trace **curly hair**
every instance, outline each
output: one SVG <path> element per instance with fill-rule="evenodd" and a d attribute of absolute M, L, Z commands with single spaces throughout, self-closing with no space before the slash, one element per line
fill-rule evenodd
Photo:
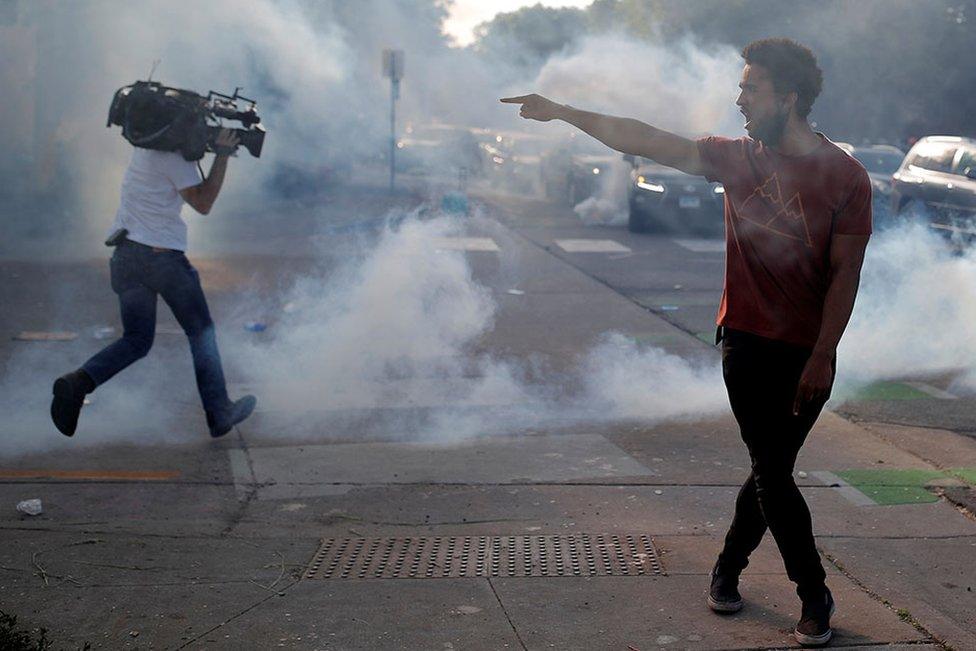
<path fill-rule="evenodd" d="M 797 101 L 795 107 L 799 117 L 806 118 L 821 91 L 823 78 L 816 57 L 810 49 L 790 39 L 782 38 L 768 38 L 755 41 L 749 44 L 742 50 L 741 55 L 747 64 L 757 64 L 768 70 L 775 90 L 780 93 L 797 92 Z"/>

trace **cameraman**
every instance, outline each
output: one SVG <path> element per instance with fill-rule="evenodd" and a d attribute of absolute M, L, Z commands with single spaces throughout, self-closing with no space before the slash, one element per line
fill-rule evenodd
<path fill-rule="evenodd" d="M 110 261 L 111 286 L 119 298 L 124 335 L 90 359 L 79 369 L 62 376 L 54 382 L 51 415 L 58 430 L 69 437 L 74 434 L 85 395 L 149 352 L 155 335 L 157 296 L 162 296 L 188 337 L 194 364 L 197 385 L 211 436 L 215 438 L 225 434 L 250 415 L 256 404 L 256 397 L 248 395 L 232 403 L 228 397 L 213 324 L 197 273 L 184 254 L 187 244 L 187 226 L 180 216 L 184 201 L 201 214 L 209 213 L 221 189 L 229 157 L 236 149 L 240 139 L 231 130 L 222 129 L 215 141 L 216 156 L 208 175 L 202 182 L 198 165 L 183 158 L 180 153 L 135 147 L 122 183 L 120 204 L 113 223 L 110 242 L 117 247 Z"/>

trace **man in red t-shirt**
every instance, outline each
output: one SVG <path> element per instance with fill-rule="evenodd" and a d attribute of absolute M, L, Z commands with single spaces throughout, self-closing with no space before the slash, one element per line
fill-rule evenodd
<path fill-rule="evenodd" d="M 737 579 L 768 528 L 773 535 L 804 608 L 793 633 L 802 645 L 820 645 L 829 642 L 834 604 L 814 541 L 810 512 L 792 477 L 795 458 L 830 394 L 835 372 L 836 348 L 850 318 L 856 296 L 863 257 L 871 231 L 871 184 L 862 165 L 808 125 L 807 117 L 822 85 L 822 75 L 812 51 L 788 39 L 766 39 L 749 44 L 741 53 L 745 61 L 737 104 L 745 117 L 748 136 L 735 139 L 712 136 L 693 141 L 634 120 L 583 111 L 534 94 L 500 100 L 520 104 L 522 117 L 543 121 L 562 119 L 619 151 L 721 182 L 725 189 L 726 270 L 724 288 L 717 320 L 717 339 L 723 343 L 723 372 L 733 412 L 751 457 L 751 471 L 736 500 L 735 514 L 713 572 L 707 602 L 715 612 L 732 613 L 742 608 Z"/>

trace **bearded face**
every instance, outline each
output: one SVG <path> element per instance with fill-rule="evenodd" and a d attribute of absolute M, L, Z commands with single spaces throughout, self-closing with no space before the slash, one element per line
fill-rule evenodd
<path fill-rule="evenodd" d="M 781 141 L 790 115 L 790 106 L 781 93 L 776 92 L 768 73 L 762 66 L 755 64 L 747 64 L 744 68 L 742 80 L 739 85 L 741 90 L 736 102 L 746 120 L 744 127 L 751 138 L 773 147 Z"/>

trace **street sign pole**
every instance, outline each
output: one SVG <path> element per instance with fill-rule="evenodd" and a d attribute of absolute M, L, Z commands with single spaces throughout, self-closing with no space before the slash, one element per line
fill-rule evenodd
<path fill-rule="evenodd" d="M 404 52 L 400 50 L 384 49 L 383 54 L 383 75 L 390 78 L 391 82 L 390 101 L 390 153 L 389 157 L 390 171 L 390 179 L 389 188 L 392 193 L 395 187 L 396 131 L 396 101 L 399 97 L 400 81 L 403 77 L 404 67 Z"/>
<path fill-rule="evenodd" d="M 395 187 L 395 168 L 396 146 L 396 101 L 398 93 L 398 81 L 391 77 L 390 124 L 390 177 L 389 188 L 392 193 Z"/>

